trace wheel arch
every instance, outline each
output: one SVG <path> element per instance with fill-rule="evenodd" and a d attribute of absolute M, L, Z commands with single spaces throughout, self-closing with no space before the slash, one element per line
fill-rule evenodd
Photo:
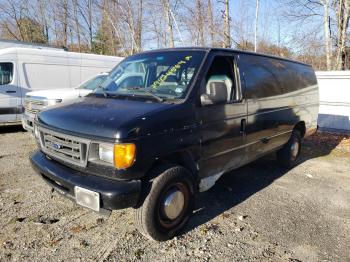
<path fill-rule="evenodd" d="M 154 176 L 154 172 L 151 172 L 156 169 L 161 166 L 165 167 L 175 165 L 179 165 L 183 167 L 189 171 L 193 176 L 196 181 L 198 177 L 198 168 L 193 153 L 190 152 L 186 150 L 183 151 L 179 151 L 173 152 L 158 158 L 153 164 L 149 170 L 150 170 L 149 174 L 151 175 L 147 176 L 149 180 L 153 178 L 149 176 Z"/>
<path fill-rule="evenodd" d="M 293 130 L 298 130 L 301 134 L 302 139 L 305 135 L 306 131 L 306 126 L 304 121 L 300 121 L 294 126 Z"/>

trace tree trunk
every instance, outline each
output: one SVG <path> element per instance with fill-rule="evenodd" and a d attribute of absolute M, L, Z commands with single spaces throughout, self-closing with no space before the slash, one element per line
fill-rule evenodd
<path fill-rule="evenodd" d="M 230 21 L 229 8 L 229 0 L 224 0 L 225 7 L 224 14 L 224 45 L 223 47 L 228 48 L 232 47 L 231 46 L 230 25 Z"/>
<path fill-rule="evenodd" d="M 139 0 L 138 7 L 137 23 L 136 34 L 136 40 L 137 50 L 140 51 L 142 47 L 142 29 L 143 11 L 143 0 Z"/>
<path fill-rule="evenodd" d="M 66 48 L 68 45 L 68 0 L 64 0 L 63 3 L 63 17 L 62 21 L 63 29 L 63 44 Z"/>
<path fill-rule="evenodd" d="M 89 25 L 88 23 L 89 33 L 90 47 L 90 51 L 92 51 L 93 41 L 93 37 L 92 20 L 92 15 L 93 17 L 92 10 L 92 0 L 88 0 L 88 19 Z"/>
<path fill-rule="evenodd" d="M 213 15 L 212 4 L 211 0 L 208 0 L 208 16 L 209 24 L 210 42 L 212 47 L 216 46 L 215 45 L 215 42 L 214 27 Z"/>
<path fill-rule="evenodd" d="M 204 27 L 202 9 L 202 5 L 201 0 L 196 0 L 196 5 L 197 21 L 197 25 L 199 37 L 199 44 L 200 46 L 204 46 L 205 45 L 204 34 Z"/>
<path fill-rule="evenodd" d="M 255 20 L 255 27 L 254 42 L 254 51 L 257 52 L 257 39 L 258 25 L 259 9 L 259 0 L 256 0 L 256 5 Z"/>
<path fill-rule="evenodd" d="M 331 38 L 330 34 L 329 17 L 329 0 L 323 0 L 322 5 L 323 3 L 324 11 L 324 32 L 325 38 L 326 56 L 327 66 L 327 70 L 331 70 L 331 65 L 332 67 L 331 60 L 332 56 L 331 51 L 332 53 L 331 46 Z"/>
<path fill-rule="evenodd" d="M 78 52 L 81 52 L 81 42 L 80 31 L 80 27 L 77 8 L 78 3 L 77 1 L 79 0 L 73 0 L 73 6 L 74 18 L 77 38 L 78 46 Z"/>
<path fill-rule="evenodd" d="M 347 34 L 347 29 L 349 25 L 350 7 L 350 1 L 348 0 L 339 0 L 334 4 L 336 5 L 337 27 L 338 31 L 337 40 L 337 46 L 336 59 L 335 63 L 334 68 L 338 70 L 345 70 L 345 64 L 346 54 L 345 49 Z"/>
<path fill-rule="evenodd" d="M 165 17 L 167 26 L 167 32 L 169 39 L 168 43 L 170 47 L 174 47 L 173 27 L 171 20 L 170 7 L 170 5 L 169 0 L 162 0 L 162 1 L 164 12 Z"/>

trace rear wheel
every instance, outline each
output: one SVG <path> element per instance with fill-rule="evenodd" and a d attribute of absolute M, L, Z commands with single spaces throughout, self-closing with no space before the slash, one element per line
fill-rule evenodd
<path fill-rule="evenodd" d="M 159 241 L 163 241 L 173 237 L 184 225 L 192 213 L 193 209 L 195 192 L 193 176 L 186 169 L 180 166 L 172 166 L 159 174 L 153 181 L 150 189 L 148 193 L 144 198 L 143 204 L 134 211 L 134 219 L 135 225 L 142 234 L 148 238 Z"/>
<path fill-rule="evenodd" d="M 301 148 L 301 134 L 299 130 L 293 130 L 292 134 L 288 142 L 281 149 L 277 151 L 277 158 L 281 166 L 288 168 L 292 168 L 295 164 L 297 159 L 299 156 Z"/>

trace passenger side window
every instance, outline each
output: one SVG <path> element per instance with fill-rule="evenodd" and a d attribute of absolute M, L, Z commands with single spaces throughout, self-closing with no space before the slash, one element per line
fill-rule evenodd
<path fill-rule="evenodd" d="M 245 87 L 245 94 L 246 98 L 255 98 L 255 99 L 274 96 L 283 94 L 284 90 L 281 82 L 279 81 L 278 76 L 279 72 L 278 68 L 283 65 L 276 64 L 276 61 L 270 58 L 258 57 L 251 55 L 241 55 L 240 64 L 239 63 L 241 73 L 244 73 Z M 286 70 L 281 69 L 282 72 Z"/>
<path fill-rule="evenodd" d="M 236 91 L 234 73 L 233 58 L 224 56 L 215 57 L 207 74 L 205 80 L 205 85 L 202 89 L 201 95 L 204 94 L 215 103 L 216 101 L 221 102 L 223 101 L 228 102 L 236 98 Z"/>
<path fill-rule="evenodd" d="M 0 85 L 4 85 L 8 84 L 12 82 L 13 72 L 13 64 L 11 63 L 0 63 Z"/>

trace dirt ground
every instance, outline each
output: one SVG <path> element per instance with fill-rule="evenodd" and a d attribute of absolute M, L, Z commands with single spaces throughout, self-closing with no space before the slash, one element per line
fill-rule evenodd
<path fill-rule="evenodd" d="M 110 217 L 105 217 L 83 208 L 49 190 L 48 186 L 34 173 L 29 164 L 28 156 L 35 150 L 36 146 L 30 135 L 15 127 L 0 128 L 0 261 L 178 261 L 350 261 L 350 140 L 348 136 L 320 133 L 304 141 L 301 159 L 297 167 L 289 171 L 278 167 L 273 154 L 228 174 L 218 181 L 215 187 L 199 196 L 196 211 L 183 232 L 173 240 L 160 243 L 150 241 L 141 236 L 133 226 L 132 209 L 114 211 Z"/>

